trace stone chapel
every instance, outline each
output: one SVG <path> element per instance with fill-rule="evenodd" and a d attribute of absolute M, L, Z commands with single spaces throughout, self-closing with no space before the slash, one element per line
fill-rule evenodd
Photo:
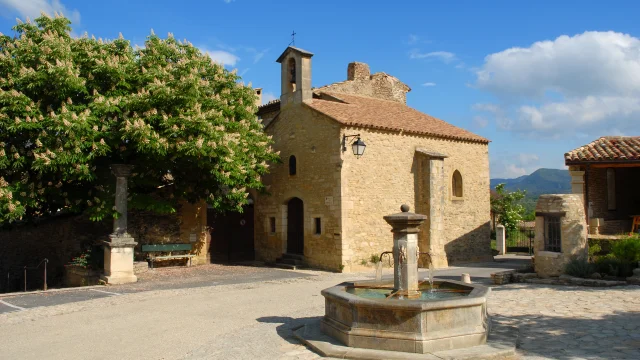
<path fill-rule="evenodd" d="M 258 112 L 267 133 L 273 136 L 275 150 L 279 151 L 282 162 L 271 165 L 270 172 L 263 179 L 267 189 L 265 193 L 253 195 L 252 210 L 255 260 L 272 262 L 286 254 L 294 254 L 311 266 L 332 270 L 355 271 L 373 256 L 392 249 L 390 228 L 383 219 L 383 215 L 398 212 L 401 204 L 408 204 L 413 212 L 428 215 L 419 235 L 420 252 L 429 252 L 435 267 L 445 267 L 452 263 L 491 260 L 488 139 L 406 106 L 406 95 L 411 89 L 398 79 L 383 72 L 371 74 L 367 64 L 356 62 L 347 65 L 347 80 L 312 89 L 312 53 L 289 45 L 277 60 L 281 67 L 281 98 L 260 107 Z"/>

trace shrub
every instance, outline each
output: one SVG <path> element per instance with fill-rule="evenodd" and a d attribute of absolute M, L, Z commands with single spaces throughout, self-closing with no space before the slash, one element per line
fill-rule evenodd
<path fill-rule="evenodd" d="M 607 256 L 601 257 L 595 262 L 596 271 L 599 273 L 604 274 L 611 276 L 618 277 L 627 277 L 633 274 L 634 263 L 627 261 L 619 259 L 612 255 Z"/>
<path fill-rule="evenodd" d="M 630 263 L 640 261 L 640 235 L 634 235 L 630 237 L 622 240 L 616 241 L 612 248 L 612 253 L 616 258 Z"/>
<path fill-rule="evenodd" d="M 381 260 L 379 255 L 375 254 L 372 254 L 369 261 L 374 264 L 377 264 Z"/>
<path fill-rule="evenodd" d="M 594 244 L 589 246 L 588 251 L 589 259 L 591 260 L 595 259 L 596 255 L 598 255 L 601 251 L 602 250 L 600 245 L 596 243 Z"/>
<path fill-rule="evenodd" d="M 596 267 L 591 263 L 586 260 L 588 259 L 580 258 L 574 258 L 566 265 L 565 269 L 565 273 L 571 276 L 583 278 L 587 278 L 596 271 Z"/>

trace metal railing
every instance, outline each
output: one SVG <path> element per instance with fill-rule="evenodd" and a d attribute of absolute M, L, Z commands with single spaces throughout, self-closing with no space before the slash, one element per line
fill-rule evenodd
<path fill-rule="evenodd" d="M 42 265 L 43 273 L 43 290 L 47 291 L 48 286 L 47 281 L 47 267 L 49 260 L 46 258 L 41 261 L 36 266 L 30 267 L 25 265 L 21 269 L 23 273 L 23 291 L 26 292 L 28 288 L 28 270 L 38 270 Z M 6 292 L 11 292 L 11 288 L 16 288 L 11 285 L 12 284 L 11 271 L 8 270 L 6 280 Z"/>

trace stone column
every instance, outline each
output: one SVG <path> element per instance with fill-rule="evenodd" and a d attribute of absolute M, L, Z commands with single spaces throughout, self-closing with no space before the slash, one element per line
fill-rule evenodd
<path fill-rule="evenodd" d="M 419 226 L 427 219 L 426 215 L 411 213 L 408 205 L 401 205 L 401 213 L 385 216 L 384 220 L 392 226 L 393 237 L 394 275 L 394 289 L 398 294 L 411 298 L 420 297 L 418 285 L 418 259 L 419 255 L 418 238 Z"/>
<path fill-rule="evenodd" d="M 448 189 L 444 170 L 444 158 L 431 158 L 428 163 L 430 176 L 429 181 L 430 192 L 429 193 L 429 205 L 430 203 L 429 214 L 430 225 L 429 232 L 429 247 L 428 251 L 430 255 L 432 263 L 435 268 L 443 268 L 448 266 L 447 256 L 444 247 L 444 217 L 445 197 L 448 193 Z"/>
<path fill-rule="evenodd" d="M 496 247 L 500 255 L 502 255 L 506 254 L 506 242 L 505 229 L 504 225 L 500 225 L 502 224 L 496 226 Z"/>
<path fill-rule="evenodd" d="M 582 198 L 584 203 L 584 188 L 585 182 L 584 177 L 585 171 L 582 171 L 579 166 L 570 166 L 569 171 L 571 178 L 571 185 L 573 194 L 579 194 Z"/>
<path fill-rule="evenodd" d="M 119 215 L 114 221 L 113 233 L 109 235 L 110 241 L 104 241 L 104 273 L 103 280 L 110 284 L 120 284 L 136 282 L 138 278 L 134 275 L 133 268 L 133 262 L 134 248 L 137 244 L 133 238 L 127 233 L 127 204 L 128 198 L 127 183 L 127 179 L 131 172 L 132 165 L 115 164 L 111 166 L 112 173 L 116 176 L 115 208 Z"/>

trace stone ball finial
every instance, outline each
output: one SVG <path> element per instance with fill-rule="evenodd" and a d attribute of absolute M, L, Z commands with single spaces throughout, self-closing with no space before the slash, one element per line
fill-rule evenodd
<path fill-rule="evenodd" d="M 402 212 L 409 212 L 410 208 L 410 206 L 405 204 L 402 204 L 400 208 Z"/>

